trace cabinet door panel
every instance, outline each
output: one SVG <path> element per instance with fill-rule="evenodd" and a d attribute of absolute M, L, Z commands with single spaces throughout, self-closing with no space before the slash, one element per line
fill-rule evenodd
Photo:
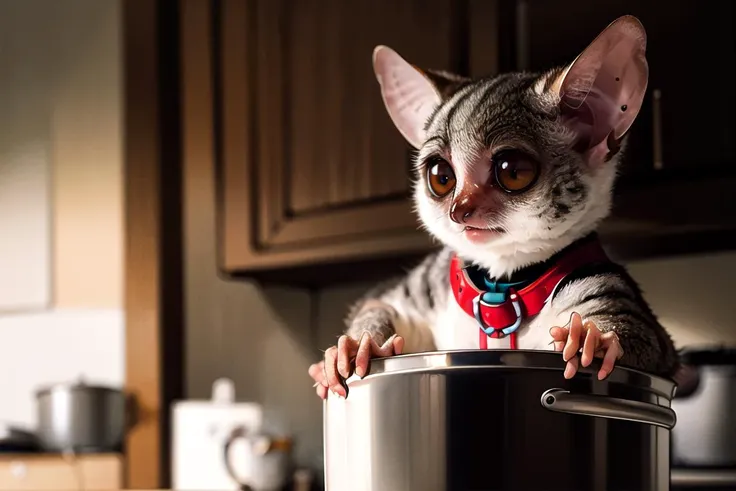
<path fill-rule="evenodd" d="M 386 114 L 378 98 L 378 86 L 372 71 L 370 56 L 375 44 L 384 43 L 405 50 L 407 56 L 421 56 L 423 51 L 420 47 L 404 46 L 403 35 L 421 41 L 427 34 L 421 31 L 433 17 L 438 19 L 436 36 L 428 50 L 433 56 L 424 56 L 427 63 L 448 63 L 450 46 L 446 41 L 451 35 L 451 11 L 447 2 L 435 2 L 422 10 L 417 2 L 397 3 L 390 16 L 384 20 L 386 2 L 293 1 L 293 7 L 286 16 L 285 29 L 293 33 L 281 52 L 265 51 L 277 44 L 265 39 L 263 63 L 259 68 L 264 81 L 271 79 L 269 69 L 277 56 L 289 72 L 285 97 L 276 103 L 286 103 L 283 138 L 290 138 L 293 144 L 285 148 L 284 163 L 289 175 L 289 210 L 297 214 L 335 206 L 350 206 L 365 200 L 405 196 L 408 190 L 408 154 L 406 145 L 394 128 L 386 122 Z M 354 26 L 380 26 L 375 31 L 363 32 Z M 402 34 L 402 25 L 409 31 Z M 268 38 L 274 35 L 267 31 Z"/>
<path fill-rule="evenodd" d="M 496 66 L 495 2 L 438 0 L 422 1 L 359 0 L 348 2 L 337 0 L 222 0 L 215 8 L 212 100 L 216 145 L 222 192 L 222 266 L 228 271 L 259 270 L 428 250 L 431 241 L 420 229 L 410 201 L 411 149 L 391 123 L 384 107 L 371 64 L 372 50 L 381 43 L 390 46 L 415 65 L 474 74 L 492 73 Z"/>

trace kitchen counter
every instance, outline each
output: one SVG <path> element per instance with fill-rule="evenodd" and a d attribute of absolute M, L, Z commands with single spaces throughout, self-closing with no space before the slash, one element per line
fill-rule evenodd
<path fill-rule="evenodd" d="M 736 469 L 730 470 L 695 470 L 673 469 L 671 473 L 671 485 L 672 491 L 733 491 L 736 487 Z M 174 489 L 142 489 L 131 490 L 123 489 L 122 491 L 177 491 Z"/>
<path fill-rule="evenodd" d="M 671 483 L 673 491 L 694 491 L 698 490 L 707 491 L 719 491 L 732 490 L 736 489 L 736 469 L 732 470 L 695 470 L 673 469 L 671 473 Z M 169 488 L 153 488 L 149 489 L 123 489 L 119 491 L 176 491 L 175 489 Z"/>
<path fill-rule="evenodd" d="M 82 489 L 117 490 L 123 485 L 124 457 L 119 454 L 81 454 L 71 457 L 66 457 L 59 454 L 28 453 L 18 454 L 9 454 L 0 454 L 0 491 L 14 491 L 21 489 L 46 490 L 50 491 L 60 489 Z"/>

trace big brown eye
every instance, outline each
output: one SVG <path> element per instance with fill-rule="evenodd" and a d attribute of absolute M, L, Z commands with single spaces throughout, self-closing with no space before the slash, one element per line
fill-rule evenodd
<path fill-rule="evenodd" d="M 443 159 L 437 159 L 431 160 L 427 170 L 427 186 L 432 195 L 438 198 L 443 197 L 453 191 L 456 183 L 456 178 L 453 170 L 449 163 Z"/>
<path fill-rule="evenodd" d="M 536 181 L 540 172 L 540 165 L 535 159 L 521 152 L 515 151 L 502 151 L 493 157 L 494 171 L 495 180 L 500 187 L 507 192 L 512 193 L 517 193 L 522 192 L 530 188 Z"/>

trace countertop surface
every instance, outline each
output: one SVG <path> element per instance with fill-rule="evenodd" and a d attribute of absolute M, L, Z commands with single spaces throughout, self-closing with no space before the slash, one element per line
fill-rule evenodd
<path fill-rule="evenodd" d="M 677 469 L 673 469 L 671 473 L 671 483 L 673 488 L 687 490 L 701 489 L 707 490 L 736 489 L 736 469 L 721 470 Z M 147 489 L 143 490 L 139 489 L 121 490 L 124 491 L 177 491 L 173 489 Z"/>

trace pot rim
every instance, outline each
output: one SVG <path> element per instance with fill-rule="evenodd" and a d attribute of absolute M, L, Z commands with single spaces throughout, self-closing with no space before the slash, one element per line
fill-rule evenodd
<path fill-rule="evenodd" d="M 376 377 L 406 373 L 426 372 L 471 369 L 506 369 L 515 368 L 559 371 L 561 378 L 566 365 L 560 352 L 536 350 L 487 349 L 489 350 L 455 350 L 426 352 L 371 359 L 368 372 L 363 379 L 353 375 L 346 381 L 348 385 Z M 671 401 L 677 385 L 673 380 L 641 371 L 617 365 L 606 379 L 600 383 L 618 383 L 652 391 Z M 576 377 L 592 378 L 598 383 L 597 376 L 601 361 L 596 359 L 587 367 L 579 367 Z"/>
<path fill-rule="evenodd" d="M 41 388 L 36 391 L 36 397 L 38 398 L 57 392 L 68 392 L 85 391 L 109 393 L 119 394 L 120 396 L 124 396 L 124 392 L 120 389 L 99 385 L 88 385 L 84 383 L 76 382 L 65 382 L 48 385 Z"/>

